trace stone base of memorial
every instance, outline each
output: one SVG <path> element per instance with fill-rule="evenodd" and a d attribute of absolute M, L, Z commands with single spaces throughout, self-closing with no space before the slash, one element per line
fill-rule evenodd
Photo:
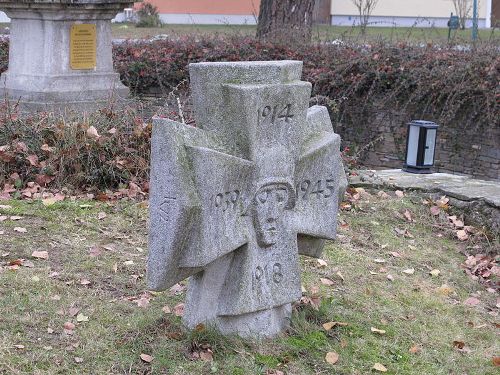
<path fill-rule="evenodd" d="M 150 214 L 151 220 L 148 283 L 152 290 L 163 290 L 190 276 L 183 323 L 192 329 L 201 324 L 214 327 L 223 333 L 258 338 L 276 336 L 289 325 L 292 311 L 291 304 L 301 298 L 299 254 L 315 257 L 321 257 L 325 239 L 335 239 L 339 200 L 343 195 L 347 183 L 340 154 L 340 137 L 334 133 L 327 109 L 319 106 L 309 107 L 311 84 L 301 81 L 302 63 L 298 61 L 276 61 L 272 62 L 204 63 L 190 64 L 191 85 L 197 128 L 158 117 L 153 121 Z"/>
<path fill-rule="evenodd" d="M 81 0 L 77 1 L 59 0 L 36 0 L 14 1 L 0 0 L 0 7 L 11 19 L 10 34 L 9 69 L 0 77 L 0 88 L 3 97 L 13 103 L 19 103 L 24 110 L 44 110 L 65 109 L 90 110 L 102 107 L 110 102 L 122 101 L 128 97 L 130 91 L 121 82 L 117 73 L 113 70 L 111 24 L 111 19 L 125 8 L 134 3 L 130 1 L 118 0 Z"/>

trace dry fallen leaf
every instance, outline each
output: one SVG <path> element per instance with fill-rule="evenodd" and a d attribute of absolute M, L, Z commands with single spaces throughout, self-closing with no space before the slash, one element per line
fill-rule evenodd
<path fill-rule="evenodd" d="M 402 271 L 402 272 L 406 274 L 411 275 L 415 273 L 415 269 L 413 268 L 409 268 L 411 269 L 406 269 Z"/>
<path fill-rule="evenodd" d="M 435 290 L 442 295 L 447 296 L 451 294 L 451 293 L 455 290 L 446 284 L 444 284 Z"/>
<path fill-rule="evenodd" d="M 39 167 L 38 166 L 40 165 L 39 162 L 38 156 L 34 154 L 30 155 L 25 158 L 30 162 L 31 166 Z"/>
<path fill-rule="evenodd" d="M 348 326 L 348 323 L 342 322 L 327 322 L 322 325 L 325 330 L 328 331 L 332 329 L 333 327 L 338 326 L 342 327 L 344 326 Z"/>
<path fill-rule="evenodd" d="M 337 273 L 336 271 L 336 275 L 343 281 L 341 282 L 345 282 L 345 278 L 344 277 L 340 271 L 339 271 Z"/>
<path fill-rule="evenodd" d="M 176 305 L 173 310 L 174 314 L 175 315 L 179 317 L 183 316 L 184 310 L 184 303 L 180 303 Z"/>
<path fill-rule="evenodd" d="M 76 318 L 77 320 L 77 322 L 87 322 L 89 321 L 89 317 L 84 315 L 85 314 L 79 313 Z"/>
<path fill-rule="evenodd" d="M 339 355 L 335 352 L 328 352 L 325 357 L 325 361 L 330 364 L 332 364 L 332 365 L 337 363 L 339 359 Z"/>
<path fill-rule="evenodd" d="M 76 307 L 72 307 L 70 308 L 69 308 L 68 312 L 69 316 L 73 317 L 75 316 L 79 313 L 81 309 Z"/>
<path fill-rule="evenodd" d="M 422 349 L 421 348 L 421 347 L 417 345 L 413 345 L 409 350 L 410 353 L 412 354 L 416 354 L 420 353 Z"/>
<path fill-rule="evenodd" d="M 373 367 L 373 369 L 378 371 L 381 372 L 386 372 L 388 371 L 386 367 L 383 365 L 379 363 L 375 363 Z"/>
<path fill-rule="evenodd" d="M 432 206 L 430 209 L 431 214 L 435 216 L 439 215 L 440 212 L 440 208 L 436 206 Z"/>
<path fill-rule="evenodd" d="M 336 322 L 327 322 L 322 325 L 325 330 L 328 331 L 332 329 L 336 324 Z"/>
<path fill-rule="evenodd" d="M 104 212 L 99 212 L 98 215 L 98 219 L 101 220 L 102 220 L 107 217 L 107 214 Z"/>
<path fill-rule="evenodd" d="M 500 356 L 494 356 L 492 359 L 492 361 L 494 365 L 494 366 L 499 367 L 500 367 Z"/>
<path fill-rule="evenodd" d="M 205 331 L 206 327 L 203 323 L 200 323 L 196 325 L 194 329 L 195 332 L 201 332 Z"/>
<path fill-rule="evenodd" d="M 40 149 L 43 151 L 50 153 L 55 151 L 56 149 L 55 147 L 51 147 L 47 144 L 43 144 Z"/>
<path fill-rule="evenodd" d="M 136 301 L 138 307 L 145 308 L 149 305 L 150 301 L 150 299 L 146 297 L 142 297 Z"/>
<path fill-rule="evenodd" d="M 25 346 L 23 345 L 17 344 L 12 346 L 14 346 L 14 348 L 18 349 L 22 350 L 20 349 L 25 349 Z"/>
<path fill-rule="evenodd" d="M 480 302 L 480 300 L 474 297 L 468 297 L 464 302 L 465 305 L 471 306 L 475 306 L 479 304 Z"/>
<path fill-rule="evenodd" d="M 22 233 L 27 233 L 27 229 L 23 227 L 15 227 L 14 230 L 15 232 Z"/>
<path fill-rule="evenodd" d="M 404 215 L 405 219 L 409 222 L 413 222 L 414 220 L 411 213 L 408 209 L 406 209 L 403 215 Z"/>
<path fill-rule="evenodd" d="M 172 311 L 171 311 L 170 307 L 166 305 L 166 306 L 163 307 L 162 310 L 165 314 L 171 314 Z"/>
<path fill-rule="evenodd" d="M 98 133 L 97 129 L 93 126 L 90 126 L 87 130 L 86 132 L 87 136 L 91 138 L 97 139 L 101 136 Z"/>
<path fill-rule="evenodd" d="M 150 355 L 142 353 L 141 355 L 140 353 L 140 356 L 141 360 L 147 363 L 151 363 L 153 360 L 155 358 Z"/>
<path fill-rule="evenodd" d="M 460 230 L 456 231 L 456 233 L 457 238 L 461 241 L 465 241 L 468 240 L 469 236 L 465 230 Z"/>
<path fill-rule="evenodd" d="M 76 326 L 71 322 L 65 322 L 63 327 L 64 327 L 65 330 L 69 330 L 70 331 L 74 330 Z"/>
<path fill-rule="evenodd" d="M 208 362 L 212 362 L 213 360 L 213 354 L 210 348 L 205 351 L 201 351 L 199 354 L 201 360 Z"/>
<path fill-rule="evenodd" d="M 42 200 L 42 204 L 47 207 L 54 205 L 57 201 L 58 200 L 54 197 L 50 197 L 52 198 L 47 198 Z"/>
<path fill-rule="evenodd" d="M 317 259 L 318 266 L 321 267 L 326 267 L 328 265 L 327 262 L 322 259 Z"/>
<path fill-rule="evenodd" d="M 436 203 L 439 207 L 447 209 L 448 207 L 449 198 L 445 197 L 447 196 L 442 196 L 439 200 L 436 201 Z"/>
<path fill-rule="evenodd" d="M 270 370 L 269 368 L 266 372 L 266 375 L 284 375 L 286 374 L 282 371 L 280 370 Z"/>
<path fill-rule="evenodd" d="M 382 335 L 386 333 L 386 332 L 387 331 L 383 330 L 373 327 L 371 327 L 371 332 L 376 333 Z"/>
<path fill-rule="evenodd" d="M 457 219 L 457 216 L 455 215 L 451 215 L 453 216 L 448 216 L 448 220 L 458 229 L 463 228 L 464 226 L 464 224 L 462 220 Z"/>
<path fill-rule="evenodd" d="M 461 341 L 455 340 L 457 341 L 453 341 L 453 347 L 457 349 L 459 352 L 466 353 L 470 353 L 471 351 L 469 347 L 467 347 L 463 341 Z"/>
<path fill-rule="evenodd" d="M 379 191 L 377 194 L 378 197 L 384 199 L 388 199 L 391 197 L 388 194 L 383 191 Z"/>
<path fill-rule="evenodd" d="M 39 259 L 43 259 L 47 260 L 49 257 L 49 255 L 47 251 L 35 251 L 32 253 L 32 257 Z"/>
<path fill-rule="evenodd" d="M 330 286 L 334 285 L 334 282 L 331 280 L 327 278 L 320 278 L 320 280 L 323 285 Z"/>

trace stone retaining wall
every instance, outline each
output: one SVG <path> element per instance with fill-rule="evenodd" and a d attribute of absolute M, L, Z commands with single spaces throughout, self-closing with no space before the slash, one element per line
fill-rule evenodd
<path fill-rule="evenodd" d="M 341 135 L 345 146 L 349 146 L 355 151 L 360 151 L 360 163 L 368 167 L 400 168 L 404 163 L 407 133 L 407 122 L 419 119 L 434 121 L 432 118 L 420 118 L 403 111 L 379 109 L 374 111 L 352 108 L 342 110 L 340 115 L 332 115 L 335 131 Z M 464 126 L 457 123 L 452 126 L 441 125 L 438 131 L 434 171 L 466 174 L 478 178 L 493 180 L 500 180 L 500 124 Z"/>

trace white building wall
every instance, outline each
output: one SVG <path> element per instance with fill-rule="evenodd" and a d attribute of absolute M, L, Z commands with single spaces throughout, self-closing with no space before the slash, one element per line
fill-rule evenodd
<path fill-rule="evenodd" d="M 432 27 L 443 28 L 447 28 L 447 25 L 449 18 L 438 18 L 434 17 L 428 18 L 402 17 L 378 16 L 372 16 L 369 20 L 369 27 L 411 27 L 428 28 Z M 359 25 L 359 17 L 353 16 L 332 15 L 331 24 L 337 26 L 347 26 L 349 27 Z M 485 19 L 478 19 L 478 28 L 488 28 L 491 27 L 487 24 Z M 472 28 L 472 20 L 468 20 L 465 27 Z"/>
<path fill-rule="evenodd" d="M 369 20 L 371 26 L 404 26 L 409 27 L 413 26 L 424 27 L 447 27 L 447 22 L 451 13 L 456 13 L 453 4 L 452 0 L 379 0 Z M 359 24 L 359 18 L 357 9 L 351 0 L 332 0 L 331 11 L 333 25 L 353 26 Z M 487 19 L 490 19 L 491 9 L 491 0 L 479 0 L 479 6 L 478 13 L 479 17 L 478 24 L 480 28 L 488 27 Z M 471 20 L 468 24 L 472 25 Z"/>

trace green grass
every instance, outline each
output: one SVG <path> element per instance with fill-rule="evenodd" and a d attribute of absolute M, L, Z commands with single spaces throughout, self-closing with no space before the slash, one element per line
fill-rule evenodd
<path fill-rule="evenodd" d="M 329 265 L 320 268 L 314 259 L 301 259 L 303 284 L 309 296 L 316 287 L 322 300 L 319 309 L 302 304 L 295 309 L 290 330 L 276 339 L 259 342 L 223 336 L 210 329 L 191 332 L 183 328 L 181 318 L 161 311 L 165 304 L 172 308 L 186 297 L 183 292 L 177 295 L 169 291 L 153 295 L 148 307 L 140 307 L 132 300 L 146 293 L 145 274 L 148 220 L 146 204 L 134 202 L 103 203 L 84 201 L 64 201 L 45 208 L 40 202 L 12 201 L 0 203 L 10 205 L 12 209 L 0 209 L 0 215 L 18 215 L 24 217 L 18 221 L 5 220 L 0 225 L 0 280 L 0 374 L 213 374 L 265 374 L 277 370 L 290 374 L 371 374 L 374 363 L 380 362 L 388 368 L 388 374 L 454 374 L 485 375 L 497 373 L 490 358 L 500 353 L 495 325 L 498 321 L 495 307 L 497 294 L 488 293 L 484 287 L 467 277 L 460 267 L 465 258 L 460 252 L 467 244 L 459 243 L 439 230 L 432 216 L 416 196 L 383 200 L 373 195 L 350 211 L 341 213 L 342 225 L 337 242 L 327 244 L 324 258 Z M 213 349 L 213 362 L 191 359 L 190 351 L 204 346 Z M 9 270 L 7 264 L 16 259 L 31 260 L 35 266 Z M 468 308 L 462 302 L 473 293 L 479 293 L 480 305 Z M 338 352 L 340 361 L 335 365 L 327 364 L 324 359 L 328 351 Z M 321 325 L 329 320 L 349 323 L 326 332 Z M 31 255 L 36 249 L 49 251 L 49 260 L 32 259 Z M 88 322 L 78 322 L 70 313 L 70 308 L 78 308 L 80 313 L 89 318 Z M 63 325 L 69 321 L 77 325 L 72 336 L 64 333 Z M 406 209 L 411 211 L 416 222 L 408 223 L 400 214 Z M 453 341 L 464 341 L 468 350 L 462 353 L 453 347 Z M 402 238 L 393 230 L 407 228 L 414 238 Z M 151 364 L 140 361 L 141 352 L 155 356 Z M 88 254 L 93 246 L 100 246 L 100 255 L 94 258 Z M 333 286 L 321 285 L 320 277 L 327 277 L 335 282 Z M 386 330 L 384 335 L 372 333 L 370 327 Z M 439 269 L 442 273 L 436 277 L 429 275 L 430 269 Z M 28 233 L 16 233 L 13 227 L 25 227 Z M 415 345 L 422 349 L 416 355 L 408 350 Z M 476 252 L 488 245 L 475 241 Z M 402 270 L 415 268 L 414 275 L 405 275 Z M 442 293 L 438 288 L 445 284 L 449 287 L 448 293 Z M 375 258 L 384 258 L 385 263 L 374 263 Z M 105 212 L 107 216 L 99 221 L 99 212 Z M 402 257 L 392 257 L 390 252 L 398 252 Z M 83 279 L 91 281 L 91 285 L 82 285 Z M 392 282 L 387 279 L 387 273 L 395 277 Z"/>
<path fill-rule="evenodd" d="M 429 28 L 416 26 L 412 27 L 368 27 L 364 36 L 358 27 L 322 25 L 318 25 L 313 27 L 313 41 L 330 41 L 337 40 L 350 41 L 358 43 L 368 43 L 376 41 L 422 43 L 435 43 L 442 44 L 448 42 L 448 28 Z M 171 36 L 196 35 L 229 35 L 254 36 L 256 32 L 256 25 L 205 25 L 167 24 L 160 28 L 137 28 L 133 23 L 114 23 L 112 27 L 113 38 L 136 39 L 150 38 L 164 33 Z M 479 43 L 491 42 L 500 43 L 500 30 L 495 29 L 478 29 L 478 39 Z M 471 29 L 452 31 L 452 42 L 456 44 L 471 43 Z M 9 24 L 2 23 L 0 28 L 8 27 Z"/>
<path fill-rule="evenodd" d="M 400 27 L 367 27 L 366 35 L 362 35 L 359 28 L 355 27 L 340 26 L 318 25 L 313 28 L 313 41 L 329 41 L 337 39 L 358 42 L 368 42 L 380 40 L 395 42 L 401 41 L 431 43 L 446 43 L 448 39 L 448 28 Z M 149 38 L 156 35 L 165 34 L 173 36 L 186 35 L 206 35 L 210 34 L 255 36 L 256 26 L 252 25 L 175 25 L 171 24 L 165 25 L 161 28 L 138 28 L 131 24 L 113 24 L 113 37 L 118 38 Z M 487 42 L 493 40 L 499 42 L 499 31 L 495 29 L 481 29 L 478 34 L 479 42 Z M 454 43 L 468 43 L 471 39 L 471 29 L 453 31 L 452 37 Z"/>

